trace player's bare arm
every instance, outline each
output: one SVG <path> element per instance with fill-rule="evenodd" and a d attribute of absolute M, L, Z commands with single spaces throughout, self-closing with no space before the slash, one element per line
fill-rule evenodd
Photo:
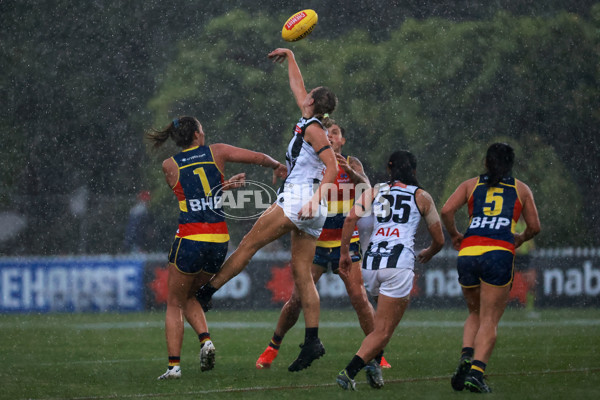
<path fill-rule="evenodd" d="M 300 109 L 303 110 L 303 103 L 307 93 L 301 72 L 296 62 L 294 54 L 291 50 L 284 48 L 277 48 L 267 55 L 275 62 L 282 63 L 287 59 L 288 63 L 288 74 L 290 87 L 292 91 L 297 104 Z"/>
<path fill-rule="evenodd" d="M 441 213 L 441 218 L 446 229 L 452 239 L 453 247 L 458 250 L 464 236 L 457 230 L 455 219 L 455 214 L 463 205 L 467 203 L 469 194 L 471 193 L 475 184 L 476 184 L 477 178 L 472 178 L 463 182 L 462 182 L 448 199 L 442 208 Z"/>
<path fill-rule="evenodd" d="M 168 158 L 163 161 L 162 166 L 163 172 L 165 176 L 165 179 L 170 188 L 172 188 L 176 185 L 179 178 L 179 169 L 176 163 L 173 158 Z"/>
<path fill-rule="evenodd" d="M 517 189 L 522 202 L 523 202 L 522 215 L 526 224 L 526 229 L 520 233 L 515 233 L 515 248 L 519 247 L 526 241 L 531 239 L 540 232 L 541 226 L 537 209 L 533 196 L 533 194 L 529 187 L 524 183 L 518 180 L 517 181 Z"/>
<path fill-rule="evenodd" d="M 420 211 L 427 225 L 427 228 L 432 239 L 430 246 L 420 252 L 417 257 L 417 261 L 421 263 L 426 263 L 443 248 L 444 242 L 444 238 L 440 218 L 434 203 L 433 199 L 429 193 L 421 189 L 418 189 L 415 200 Z"/>
<path fill-rule="evenodd" d="M 370 185 L 370 182 L 364 171 L 363 165 L 358 158 L 350 156 L 347 161 L 341 154 L 336 154 L 336 158 L 340 166 L 348 175 L 351 180 L 354 184 L 365 184 Z"/>

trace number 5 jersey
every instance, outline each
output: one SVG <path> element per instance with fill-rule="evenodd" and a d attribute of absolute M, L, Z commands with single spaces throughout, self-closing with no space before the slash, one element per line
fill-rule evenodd
<path fill-rule="evenodd" d="M 514 227 L 519 219 L 522 209 L 522 205 L 517 191 L 515 177 L 505 177 L 497 184 L 493 186 L 488 186 L 489 176 L 485 174 L 479 177 L 477 183 L 468 199 L 469 226 L 464 236 L 459 252 L 459 256 L 475 256 L 483 254 L 489 251 L 504 250 L 514 253 Z"/>

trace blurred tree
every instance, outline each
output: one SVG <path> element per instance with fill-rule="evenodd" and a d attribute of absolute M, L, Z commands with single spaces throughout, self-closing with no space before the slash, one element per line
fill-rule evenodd
<path fill-rule="evenodd" d="M 485 172 L 485 153 L 490 144 L 494 142 L 502 142 L 509 143 L 515 150 L 516 159 L 513 173 L 516 178 L 524 182 L 532 189 L 542 224 L 543 233 L 536 238 L 536 243 L 541 246 L 550 245 L 561 246 L 561 242 L 565 242 L 565 236 L 575 236 L 581 238 L 583 233 L 579 228 L 585 226 L 582 211 L 582 197 L 575 183 L 570 179 L 565 167 L 556 154 L 553 148 L 535 134 L 525 135 L 520 139 L 500 136 L 494 138 L 488 142 L 473 141 L 465 144 L 454 159 L 448 166 L 448 171 L 442 197 L 445 201 L 462 181 L 479 175 Z M 466 230 L 468 223 L 468 215 L 465 207 L 457 213 L 457 224 L 462 233 Z"/>
<path fill-rule="evenodd" d="M 577 190 L 577 174 L 590 181 L 598 172 L 598 165 L 581 169 L 581 161 L 594 159 L 591 153 L 581 160 L 571 160 L 570 153 L 579 143 L 570 143 L 571 149 L 565 150 L 564 128 L 577 129 L 593 149 L 598 149 L 596 134 L 597 119 L 592 112 L 600 97 L 593 87 L 597 79 L 597 35 L 589 22 L 564 14 L 549 19 L 516 17 L 501 12 L 491 21 L 454 23 L 446 20 L 408 21 L 387 40 L 375 45 L 365 31 L 355 31 L 342 40 L 303 41 L 293 45 L 303 71 L 307 87 L 322 84 L 332 87 L 340 99 L 340 107 L 333 116 L 349 130 L 350 138 L 347 150 L 359 156 L 375 174 L 382 170 L 388 152 L 400 147 L 411 148 L 419 157 L 421 182 L 438 198 L 446 194 L 449 166 L 461 161 L 468 169 L 472 164 L 468 156 L 482 151 L 486 143 L 505 136 L 509 142 L 522 143 L 526 151 L 538 149 L 534 156 L 528 156 L 532 166 L 524 169 L 541 206 L 542 215 L 551 227 L 538 241 L 543 245 L 562 245 L 556 232 L 567 230 L 573 234 L 573 240 L 587 240 L 589 229 L 577 215 L 582 205 Z M 265 32 L 272 23 L 266 18 L 252 19 L 242 11 L 213 20 L 199 38 L 182 46 L 151 106 L 165 123 L 170 109 L 192 111 L 191 104 L 208 117 L 207 124 L 220 124 L 219 139 L 237 145 L 282 152 L 288 136 L 285 126 L 295 115 L 286 80 L 272 77 L 279 72 L 264 62 L 272 37 L 260 37 L 254 32 Z M 571 58 L 565 47 L 549 44 L 549 29 L 567 33 L 571 38 L 560 37 L 561 42 L 578 42 Z M 560 190 L 572 193 L 569 218 L 555 217 Z M 267 127 L 264 132 L 272 132 L 267 142 L 256 141 L 256 127 Z M 585 93 L 587 102 L 579 105 L 577 93 Z M 572 57 L 580 57 L 576 68 L 571 64 Z M 545 172 L 541 177 L 534 174 L 537 168 Z M 555 167 L 542 168 L 543 161 Z M 260 47 L 248 45 L 260 42 Z"/>
<path fill-rule="evenodd" d="M 281 137 L 256 140 L 257 149 L 278 153 L 285 142 L 290 118 L 295 117 L 285 79 L 269 79 L 278 69 L 265 59 L 266 50 L 286 44 L 279 39 L 282 22 L 299 6 L 279 0 L 264 0 L 259 4 L 240 0 L 153 2 L 34 0 L 23 2 L 0 2 L 0 67 L 0 96 L 5 100 L 0 115 L 4 146 L 0 147 L 0 208 L 19 210 L 30 223 L 16 241 L 0 245 L 2 254 L 60 254 L 80 251 L 78 235 L 89 236 L 87 252 L 114 252 L 120 247 L 124 220 L 137 192 L 153 181 L 145 170 L 150 163 L 142 145 L 142 134 L 152 123 L 168 121 L 167 114 L 187 112 L 195 103 L 182 104 L 148 112 L 147 103 L 166 79 L 171 69 L 180 70 L 191 60 L 177 66 L 178 54 L 193 51 L 187 56 L 204 60 L 203 47 L 212 58 L 212 66 L 201 66 L 210 79 L 186 82 L 210 99 L 194 110 L 212 132 L 235 132 L 243 146 L 262 132 L 283 132 Z M 594 233 L 587 238 L 598 237 L 598 186 L 588 184 L 599 176 L 596 158 L 598 139 L 588 133 L 598 125 L 598 29 L 600 10 L 593 0 L 535 2 L 530 0 L 506 0 L 474 3 L 466 0 L 390 1 L 373 2 L 354 0 L 325 2 L 308 0 L 301 7 L 317 9 L 320 23 L 309 39 L 291 45 L 307 68 L 307 86 L 325 83 L 337 90 L 341 103 L 337 114 L 355 136 L 347 149 L 365 159 L 371 174 L 382 169 L 381 150 L 409 146 L 422 156 L 420 172 L 432 193 L 443 185 L 446 156 L 452 158 L 466 138 L 485 142 L 494 128 L 505 127 L 505 135 L 534 134 L 551 144 L 579 186 L 586 189 L 584 206 Z M 80 233 L 78 224 L 70 223 L 69 200 L 77 187 L 89 188 L 88 228 Z M 165 204 L 153 196 L 154 207 Z M 163 251 L 169 239 L 156 245 Z M 217 46 L 229 46 L 221 53 Z"/>

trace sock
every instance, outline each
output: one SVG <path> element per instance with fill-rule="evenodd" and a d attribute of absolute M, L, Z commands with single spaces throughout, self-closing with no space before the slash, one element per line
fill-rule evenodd
<path fill-rule="evenodd" d="M 315 327 L 311 328 L 305 328 L 305 342 L 309 341 L 311 339 L 317 339 L 318 337 L 318 327 Z"/>
<path fill-rule="evenodd" d="M 348 375 L 352 380 L 356 376 L 361 369 L 366 365 L 363 359 L 361 358 L 357 355 L 355 355 L 351 361 L 346 367 L 346 370 Z"/>
<path fill-rule="evenodd" d="M 381 365 L 382 358 L 384 353 L 383 349 L 382 351 L 375 356 L 375 358 L 374 358 L 377 363 Z"/>
<path fill-rule="evenodd" d="M 203 286 L 203 289 L 210 294 L 210 296 L 214 295 L 214 294 L 218 289 L 213 286 L 209 281 L 208 283 Z"/>
<path fill-rule="evenodd" d="M 176 366 L 180 366 L 180 356 L 169 356 L 168 358 L 169 360 L 168 369 L 171 369 Z"/>
<path fill-rule="evenodd" d="M 199 333 L 198 337 L 202 348 L 207 341 L 211 340 L 210 335 L 208 332 L 204 332 L 200 334 Z"/>
<path fill-rule="evenodd" d="M 461 351 L 461 362 L 463 359 L 467 359 L 472 360 L 472 359 L 474 355 L 474 349 L 471 347 L 463 347 Z"/>
<path fill-rule="evenodd" d="M 486 364 L 479 360 L 473 360 L 470 372 L 473 376 L 479 379 L 481 379 L 482 378 L 486 368 Z"/>
<path fill-rule="evenodd" d="M 278 336 L 278 335 L 274 333 L 269 344 L 269 346 L 275 349 L 275 350 L 279 350 L 281 344 L 283 339 L 283 336 Z"/>

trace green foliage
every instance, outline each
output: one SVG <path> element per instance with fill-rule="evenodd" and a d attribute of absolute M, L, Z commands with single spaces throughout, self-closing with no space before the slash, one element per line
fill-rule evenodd
<path fill-rule="evenodd" d="M 361 158 L 373 180 L 385 179 L 383 166 L 388 154 L 399 147 L 411 149 L 419 158 L 419 179 L 441 205 L 456 182 L 452 175 L 480 166 L 476 154 L 483 154 L 487 144 L 500 137 L 523 148 L 521 178 L 530 183 L 539 206 L 544 228 L 539 241 L 547 245 L 563 245 L 564 236 L 558 233 L 568 231 L 574 241 L 589 242 L 589 229 L 581 217 L 582 197 L 576 184 L 599 176 L 599 167 L 590 163 L 599 147 L 596 132 L 600 96 L 597 89 L 598 73 L 598 31 L 588 22 L 572 14 L 562 13 L 550 18 L 514 17 L 504 11 L 487 21 L 452 22 L 444 19 L 408 20 L 386 40 L 374 43 L 366 31 L 356 30 L 337 40 L 306 40 L 289 45 L 295 52 L 308 88 L 320 85 L 332 87 L 341 103 L 333 116 L 349 131 L 349 141 L 345 151 Z M 150 103 L 158 118 L 184 109 L 220 129 L 219 140 L 268 152 L 280 158 L 288 135 L 284 128 L 296 119 L 285 74 L 265 62 L 265 55 L 277 45 L 271 27 L 278 23 L 269 17 L 250 18 L 245 12 L 234 12 L 213 20 L 199 38 L 182 45 L 178 58 L 171 64 L 161 89 Z M 273 131 L 265 148 L 250 131 L 263 128 Z M 583 154 L 581 158 L 572 159 L 573 151 Z M 580 141 L 568 140 L 574 134 L 580 137 Z"/>
<path fill-rule="evenodd" d="M 513 173 L 516 178 L 526 183 L 532 189 L 542 224 L 542 233 L 535 240 L 538 247 L 545 247 L 552 243 L 560 243 L 566 231 L 583 238 L 586 234 L 583 221 L 581 196 L 574 182 L 569 179 L 565 167 L 556 154 L 552 147 L 543 142 L 538 135 L 528 135 L 519 140 L 506 137 L 496 137 L 487 142 L 473 142 L 464 146 L 449 167 L 445 186 L 441 197 L 447 199 L 462 181 L 479 175 L 485 172 L 485 153 L 490 144 L 497 142 L 507 142 L 515 149 L 516 158 Z M 465 231 L 468 224 L 468 218 L 466 206 L 457 213 L 456 220 L 460 231 Z"/>
<path fill-rule="evenodd" d="M 485 143 L 499 135 L 518 140 L 532 134 L 553 148 L 580 193 L 585 229 L 570 226 L 570 245 L 591 244 L 600 236 L 600 208 L 593 204 L 600 194 L 598 164 L 600 104 L 598 86 L 600 6 L 592 0 L 531 2 L 508 0 L 489 2 L 456 1 L 395 2 L 392 8 L 385 2 L 350 0 L 343 2 L 306 1 L 302 6 L 319 12 L 319 25 L 309 38 L 289 45 L 280 39 L 281 25 L 298 6 L 278 0 L 246 2 L 240 0 L 159 2 L 80 1 L 60 0 L 53 2 L 34 0 L 24 3 L 0 2 L 1 63 L 0 95 L 4 101 L 0 116 L 4 145 L 0 149 L 0 204 L 4 210 L 17 210 L 30 220 L 26 233 L 0 245 L 1 253 L 61 254 L 81 251 L 72 238 L 82 235 L 90 246 L 85 252 L 119 251 L 123 227 L 108 221 L 122 221 L 138 190 L 164 185 L 159 165 L 173 147 L 146 154 L 142 135 L 150 126 L 161 127 L 175 115 L 187 113 L 199 116 L 211 141 L 222 141 L 267 152 L 282 159 L 290 128 L 298 114 L 287 85 L 285 67 L 271 64 L 265 55 L 276 46 L 291 46 L 299 60 L 308 87 L 326 84 L 337 92 L 341 103 L 334 116 L 348 128 L 350 141 L 344 152 L 359 156 L 373 180 L 384 179 L 383 166 L 389 152 L 400 147 L 411 148 L 420 159 L 419 178 L 440 204 L 448 167 L 464 145 L 472 142 Z M 96 230 L 80 232 L 68 211 L 68 200 L 75 189 L 86 185 L 91 195 L 113 200 L 96 204 L 88 225 Z M 153 199 L 153 208 L 162 216 L 156 226 L 159 231 L 170 231 L 171 213 L 163 209 L 169 193 L 158 193 Z"/>

